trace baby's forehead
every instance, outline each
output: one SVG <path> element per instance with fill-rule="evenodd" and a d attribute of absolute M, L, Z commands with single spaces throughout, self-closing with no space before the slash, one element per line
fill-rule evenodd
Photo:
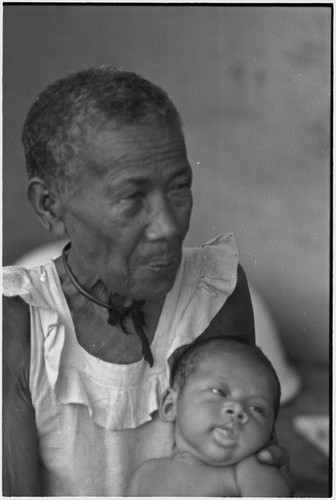
<path fill-rule="evenodd" d="M 219 340 L 214 340 L 207 345 L 204 346 L 203 355 L 204 359 L 220 355 L 227 357 L 229 359 L 240 357 L 248 359 L 257 359 L 257 356 L 253 349 L 250 345 L 242 343 L 235 341 L 223 339 L 217 339 Z"/>
<path fill-rule="evenodd" d="M 254 375 L 260 374 L 266 378 L 273 378 L 275 381 L 275 376 L 270 366 L 262 358 L 262 354 L 256 353 L 251 346 L 228 340 L 228 341 L 215 341 L 207 345 L 199 359 L 199 365 L 200 367 L 206 363 L 211 370 L 211 364 L 216 362 L 217 370 L 222 364 L 223 372 L 230 372 L 231 369 L 238 369 L 242 374 L 245 370 L 248 374 L 252 372 L 256 374 Z"/>

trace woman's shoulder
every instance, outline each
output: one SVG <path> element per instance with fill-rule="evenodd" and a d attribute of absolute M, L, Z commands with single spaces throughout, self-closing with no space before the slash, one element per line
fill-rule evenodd
<path fill-rule="evenodd" d="M 219 234 L 197 247 L 184 247 L 183 251 L 185 259 L 196 259 L 200 256 L 203 256 L 204 263 L 209 258 L 217 260 L 218 259 L 230 259 L 233 257 L 238 257 L 238 248 L 234 233 L 233 232 L 229 232 L 224 234 Z"/>
<path fill-rule="evenodd" d="M 199 247 L 195 248 L 184 248 L 183 256 L 183 260 L 180 272 L 181 276 L 180 283 L 182 287 L 188 286 L 189 290 L 196 289 L 204 289 L 210 292 L 230 294 L 235 288 L 237 281 L 237 272 L 239 257 L 238 247 L 233 232 L 221 234 L 203 244 Z"/>
<path fill-rule="evenodd" d="M 3 285 L 3 348 L 5 364 L 5 368 L 8 373 L 16 371 L 26 376 L 30 362 L 31 336 L 30 328 L 31 326 L 31 315 L 30 306 L 36 306 L 48 309 L 48 302 L 43 293 L 43 287 L 46 274 L 46 266 L 40 266 L 30 269 L 20 266 L 7 266 L 2 269 Z"/>
<path fill-rule="evenodd" d="M 212 321 L 228 300 L 236 288 L 238 264 L 238 249 L 232 232 L 225 235 L 220 235 L 199 247 L 185 250 L 182 265 L 173 288 L 168 295 L 164 312 L 170 311 L 166 314 L 168 329 L 165 333 L 165 339 L 169 338 L 169 346 L 167 360 L 179 348 L 192 342 L 206 331 Z M 222 325 L 218 325 L 219 329 L 223 330 Z"/>
<path fill-rule="evenodd" d="M 9 297 L 21 297 L 27 304 L 41 308 L 52 309 L 61 292 L 58 275 L 55 266 L 54 261 L 50 261 L 45 264 L 30 268 L 19 266 L 10 266 L 4 267 L 2 271 L 3 283 L 3 295 Z"/>
<path fill-rule="evenodd" d="M 3 294 L 9 297 L 19 295 L 21 296 L 23 292 L 29 290 L 30 288 L 38 286 L 38 276 L 39 274 L 40 280 L 44 273 L 44 266 L 38 266 L 31 268 L 27 268 L 23 266 L 17 265 L 10 266 L 6 266 L 2 268 L 3 286 Z"/>

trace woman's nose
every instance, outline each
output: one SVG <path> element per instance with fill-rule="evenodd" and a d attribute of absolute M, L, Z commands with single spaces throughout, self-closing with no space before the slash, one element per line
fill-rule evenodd
<path fill-rule="evenodd" d="M 153 200 L 152 200 L 149 224 L 148 225 L 146 230 L 146 234 L 149 241 L 153 241 L 161 239 L 168 239 L 178 234 L 179 230 L 177 222 L 175 218 L 175 214 L 169 206 L 168 202 L 164 198 L 164 196 L 158 196 Z"/>
<path fill-rule="evenodd" d="M 223 410 L 225 415 L 228 415 L 235 419 L 236 419 L 242 423 L 246 423 L 248 420 L 248 415 L 244 408 L 243 404 L 241 402 L 237 401 L 230 401 L 224 406 L 224 410 Z"/>

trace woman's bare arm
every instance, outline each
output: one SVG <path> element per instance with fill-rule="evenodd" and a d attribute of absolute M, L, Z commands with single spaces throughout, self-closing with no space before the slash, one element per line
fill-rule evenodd
<path fill-rule="evenodd" d="M 245 273 L 241 265 L 239 263 L 237 273 L 237 281 L 236 288 L 228 298 L 220 310 L 210 323 L 199 339 L 209 338 L 215 336 L 224 336 L 231 335 L 244 338 L 251 343 L 255 343 L 255 334 L 253 310 L 251 298 Z"/>
<path fill-rule="evenodd" d="M 34 409 L 32 405 L 29 390 L 30 338 L 30 319 L 29 306 L 18 297 L 10 298 L 4 297 L 3 302 L 3 463 L 3 496 L 38 496 L 37 447 L 37 436 Z"/>

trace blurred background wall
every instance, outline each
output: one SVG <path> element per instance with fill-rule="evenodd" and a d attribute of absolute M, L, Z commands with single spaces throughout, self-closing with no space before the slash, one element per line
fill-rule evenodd
<path fill-rule="evenodd" d="M 330 208 L 330 90 L 331 8 L 323 6 L 204 6 L 51 5 L 4 5 L 3 58 L 3 261 L 7 266 L 29 250 L 52 240 L 39 223 L 25 196 L 26 177 L 20 135 L 26 112 L 38 94 L 47 84 L 71 71 L 92 65 L 109 64 L 124 66 L 159 84 L 171 95 L 182 115 L 190 161 L 194 169 L 194 209 L 191 227 L 186 243 L 190 246 L 197 245 L 221 232 L 234 230 L 240 247 L 241 261 L 249 278 L 266 300 L 276 320 L 286 352 L 295 360 L 327 362 L 329 346 Z"/>

